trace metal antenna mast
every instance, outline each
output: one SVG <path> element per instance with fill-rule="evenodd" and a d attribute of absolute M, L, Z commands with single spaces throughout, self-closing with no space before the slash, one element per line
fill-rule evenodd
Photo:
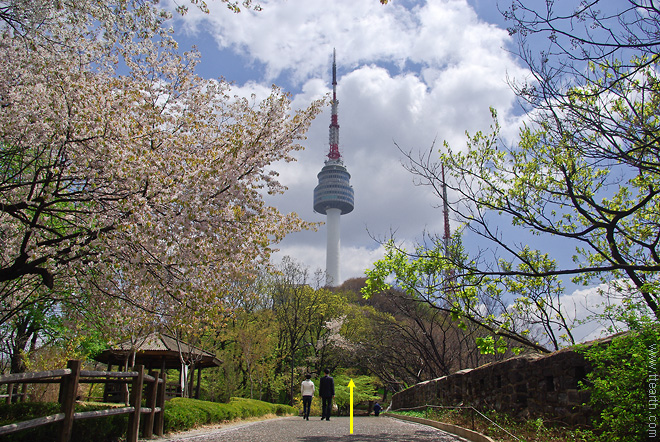
<path fill-rule="evenodd" d="M 330 146 L 330 150 L 328 156 L 329 160 L 338 160 L 341 156 L 339 149 L 339 135 L 338 112 L 338 102 L 336 92 L 337 86 L 336 63 L 336 50 L 333 48 L 333 59 L 332 72 L 333 78 L 332 82 L 333 90 L 333 98 L 331 104 L 331 120 L 329 136 Z"/>
<path fill-rule="evenodd" d="M 442 175 L 443 201 L 444 229 L 444 239 L 443 237 L 445 259 L 451 265 L 450 254 L 450 242 L 451 236 L 449 220 L 449 207 L 447 193 L 447 188 L 445 176 L 445 169 L 443 164 L 441 169 Z M 455 293 L 454 292 L 456 285 L 454 269 L 450 266 L 446 273 L 444 284 L 445 286 L 445 292 L 447 295 Z"/>
<path fill-rule="evenodd" d="M 442 176 L 443 198 L 443 204 L 444 226 L 444 239 L 445 256 L 449 256 L 450 229 L 449 220 L 449 208 L 447 194 L 447 187 L 445 177 L 445 169 L 443 163 L 442 168 Z"/>

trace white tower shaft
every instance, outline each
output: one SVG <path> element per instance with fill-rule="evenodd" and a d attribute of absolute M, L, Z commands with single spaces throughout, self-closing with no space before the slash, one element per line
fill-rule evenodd
<path fill-rule="evenodd" d="M 326 211 L 327 242 L 326 261 L 326 284 L 330 286 L 336 286 L 341 282 L 340 275 L 340 223 L 341 209 L 333 208 Z"/>

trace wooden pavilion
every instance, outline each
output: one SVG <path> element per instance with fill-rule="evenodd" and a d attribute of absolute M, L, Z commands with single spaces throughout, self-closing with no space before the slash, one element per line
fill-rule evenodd
<path fill-rule="evenodd" d="M 211 353 L 185 343 L 165 334 L 157 333 L 152 333 L 133 342 L 127 341 L 119 344 L 113 348 L 105 350 L 94 358 L 99 362 L 107 364 L 109 372 L 116 365 L 120 369 L 127 369 L 132 357 L 134 358 L 132 365 L 143 365 L 146 370 L 158 370 L 162 372 L 169 369 L 179 369 L 179 382 L 174 391 L 170 391 L 170 396 L 181 396 L 183 389 L 183 373 L 189 371 L 189 391 L 194 392 L 194 397 L 199 398 L 201 375 L 201 370 L 210 367 L 220 366 L 221 362 Z M 104 401 L 119 402 L 126 399 L 121 391 L 113 391 L 112 384 L 107 384 L 104 393 Z M 194 385 L 195 371 L 197 369 L 197 378 L 196 385 Z"/>

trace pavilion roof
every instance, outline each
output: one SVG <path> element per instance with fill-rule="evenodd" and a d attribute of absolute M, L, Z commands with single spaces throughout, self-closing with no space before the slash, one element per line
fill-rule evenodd
<path fill-rule="evenodd" d="M 144 365 L 147 369 L 172 368 L 181 369 L 181 353 L 186 361 L 194 360 L 196 368 L 219 366 L 222 362 L 217 359 L 213 353 L 191 346 L 168 335 L 160 333 L 153 333 L 131 341 L 126 341 L 118 344 L 93 358 L 99 362 L 111 364 L 124 364 L 135 349 L 135 364 Z"/>

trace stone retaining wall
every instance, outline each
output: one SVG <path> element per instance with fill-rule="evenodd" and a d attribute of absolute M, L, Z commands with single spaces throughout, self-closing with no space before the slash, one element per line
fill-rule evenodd
<path fill-rule="evenodd" d="M 424 405 L 471 406 L 481 410 L 493 409 L 526 418 L 535 417 L 542 417 L 559 421 L 569 425 L 587 424 L 589 416 L 589 408 L 582 405 L 589 400 L 589 393 L 578 389 L 578 382 L 584 379 L 590 368 L 582 355 L 570 349 L 565 349 L 549 355 L 525 355 L 463 371 L 447 376 L 421 383 L 395 394 L 392 399 L 392 409 L 411 408 Z"/>

